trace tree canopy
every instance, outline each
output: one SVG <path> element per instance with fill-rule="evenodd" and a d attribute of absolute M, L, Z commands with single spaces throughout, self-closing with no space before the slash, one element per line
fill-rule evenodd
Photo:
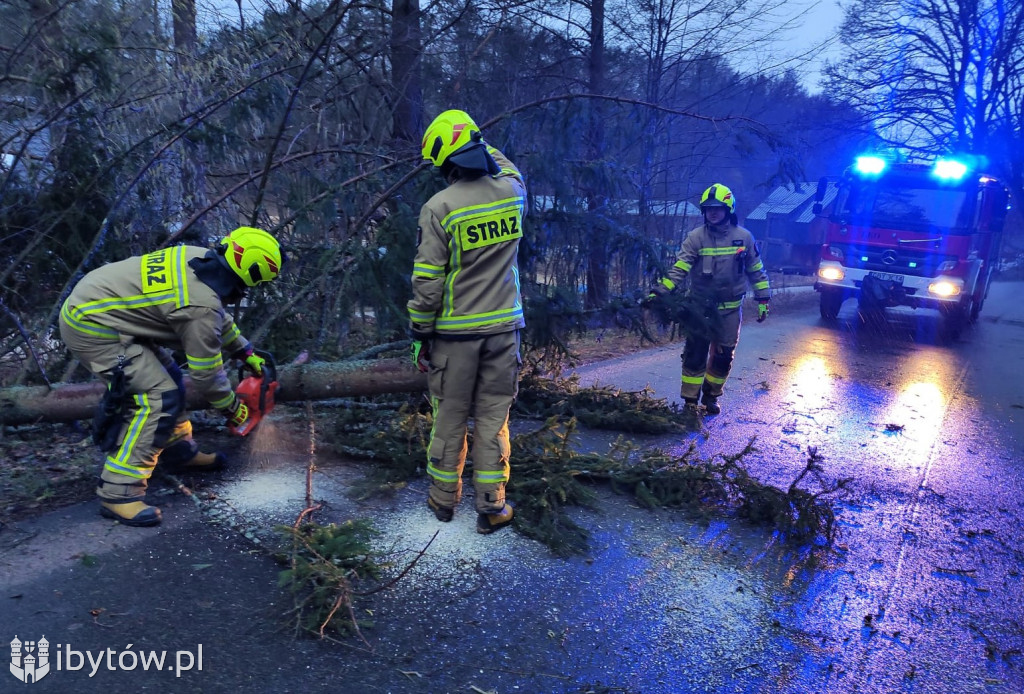
<path fill-rule="evenodd" d="M 383 342 L 404 335 L 418 208 L 442 183 L 421 161 L 417 142 L 425 122 L 446 108 L 466 109 L 527 177 L 532 202 L 521 255 L 524 285 L 538 296 L 585 294 L 592 301 L 650 286 L 695 220 L 685 212 L 710 183 L 725 182 L 737 192 L 742 218 L 777 183 L 837 173 L 859 141 L 865 120 L 852 95 L 809 94 L 785 63 L 762 72 L 742 57 L 771 51 L 778 0 L 654 3 L 534 0 L 350 2 L 268 2 L 260 14 L 217 17 L 192 0 L 58 3 L 51 0 L 13 0 L 0 6 L 0 153 L 0 296 L 3 302 L 0 353 L 34 371 L 25 347 L 56 353 L 51 327 L 62 299 L 83 273 L 108 261 L 175 243 L 207 244 L 241 223 L 262 226 L 279 237 L 295 259 L 282 279 L 249 300 L 239 317 L 249 336 L 286 355 L 304 349 L 323 359 L 345 354 L 353 321 L 366 321 Z"/>

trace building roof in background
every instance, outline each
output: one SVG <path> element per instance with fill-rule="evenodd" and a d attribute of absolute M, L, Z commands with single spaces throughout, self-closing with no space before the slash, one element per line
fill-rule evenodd
<path fill-rule="evenodd" d="M 29 136 L 28 122 L 14 123 L 0 121 L 0 169 L 6 170 L 10 168 L 18 158 L 39 161 L 44 160 L 49 154 L 51 149 L 48 129 L 40 129 Z"/>
<path fill-rule="evenodd" d="M 805 182 L 798 182 L 779 186 L 774 190 L 746 217 L 747 221 L 765 221 L 769 214 L 787 216 L 797 215 L 792 221 L 808 223 L 813 220 L 814 216 L 812 209 L 813 201 L 817 188 L 817 183 Z M 835 183 L 829 182 L 822 205 L 827 206 L 835 197 L 837 190 Z"/>
<path fill-rule="evenodd" d="M 838 192 L 838 188 L 836 182 L 829 182 L 822 202 L 822 207 L 827 208 L 834 200 Z M 796 221 L 802 223 L 809 223 L 816 217 L 812 209 L 813 205 L 807 205 Z"/>

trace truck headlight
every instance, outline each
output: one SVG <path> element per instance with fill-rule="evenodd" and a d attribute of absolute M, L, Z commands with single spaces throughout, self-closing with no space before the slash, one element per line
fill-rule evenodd
<path fill-rule="evenodd" d="M 831 281 L 839 281 L 844 279 L 845 273 L 841 265 L 831 263 L 827 263 L 823 262 L 818 269 L 818 275 L 821 279 Z"/>
<path fill-rule="evenodd" d="M 934 282 L 930 283 L 928 289 L 929 293 L 945 298 L 959 295 L 962 291 L 962 287 L 959 283 L 952 281 L 940 279 Z"/>

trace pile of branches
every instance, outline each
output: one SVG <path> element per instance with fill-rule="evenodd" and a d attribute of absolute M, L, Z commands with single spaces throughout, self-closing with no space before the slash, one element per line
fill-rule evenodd
<path fill-rule="evenodd" d="M 700 460 L 694 443 L 680 455 L 669 455 L 658 450 L 642 450 L 620 438 L 606 454 L 580 453 L 575 440 L 577 419 L 553 416 L 535 431 L 512 438 L 513 473 L 506 492 L 516 506 L 515 530 L 547 546 L 555 556 L 580 555 L 589 550 L 590 533 L 572 518 L 572 508 L 599 510 L 598 486 L 605 483 L 616 493 L 629 495 L 645 508 L 680 508 L 704 517 L 727 515 L 774 529 L 775 539 L 812 557 L 831 550 L 838 532 L 830 500 L 844 491 L 849 480 L 828 483 L 820 477 L 820 456 L 811 448 L 805 468 L 785 491 L 757 482 L 741 464 L 744 457 L 755 451 L 752 439 L 739 453 Z M 330 633 L 362 635 L 360 630 L 368 624 L 356 618 L 353 600 L 383 588 L 357 592 L 354 586 L 378 578 L 390 562 L 370 547 L 375 531 L 367 520 L 319 526 L 304 511 L 294 525 L 277 528 L 290 540 L 290 548 L 276 555 L 288 567 L 280 573 L 280 584 L 290 589 L 295 601 L 290 613 L 296 630 L 331 639 Z M 372 409 L 343 411 L 334 429 L 347 444 L 337 447 L 349 457 L 374 462 L 366 485 L 353 493 L 364 497 L 400 486 L 422 472 L 431 422 L 430 413 L 407 405 L 397 413 Z M 799 486 L 810 478 L 818 483 L 814 491 Z M 392 585 L 410 570 L 415 560 L 386 585 Z M 472 470 L 468 464 L 464 474 L 471 478 Z"/>
<path fill-rule="evenodd" d="M 607 455 L 577 453 L 572 441 L 577 422 L 553 419 L 533 433 L 516 437 L 513 442 L 514 471 L 507 492 L 517 505 L 516 526 L 522 533 L 543 543 L 559 556 L 586 551 L 588 537 L 585 530 L 564 516 L 567 506 L 594 508 L 596 499 L 591 482 L 604 481 L 617 493 L 629 494 L 643 507 L 684 509 L 703 516 L 722 515 L 734 516 L 760 526 L 773 528 L 778 542 L 814 553 L 831 550 L 838 533 L 832 500 L 846 492 L 850 479 L 828 482 L 821 477 L 821 457 L 810 447 L 805 467 L 785 491 L 757 481 L 740 463 L 745 457 L 755 451 L 753 439 L 738 453 L 700 460 L 694 443 L 680 455 L 669 455 L 659 450 L 638 451 L 632 444 L 619 440 Z M 817 483 L 814 492 L 798 486 L 810 478 Z"/>
<path fill-rule="evenodd" d="M 396 411 L 359 410 L 355 409 L 340 412 L 333 424 L 335 441 L 344 441 L 344 444 L 331 444 L 335 450 L 349 458 L 374 463 L 362 484 L 353 485 L 349 494 L 354 498 L 361 499 L 400 488 L 410 479 L 423 472 L 426 460 L 426 451 L 433 419 L 425 406 L 404 405 Z"/>
<path fill-rule="evenodd" d="M 650 434 L 683 433 L 699 429 L 700 422 L 677 405 L 654 397 L 648 389 L 634 392 L 599 386 L 580 388 L 577 374 L 566 378 L 546 378 L 533 374 L 523 377 L 514 410 L 519 415 L 545 420 L 555 417 L 563 420 L 572 419 L 592 428 Z M 351 494 L 356 498 L 366 498 L 373 494 L 395 489 L 423 470 L 432 422 L 431 411 L 424 400 L 403 404 L 396 410 L 381 410 L 374 407 L 355 407 L 339 411 L 332 424 L 334 435 L 330 439 L 339 443 L 330 444 L 335 451 L 349 458 L 375 462 L 364 483 L 354 487 Z"/>

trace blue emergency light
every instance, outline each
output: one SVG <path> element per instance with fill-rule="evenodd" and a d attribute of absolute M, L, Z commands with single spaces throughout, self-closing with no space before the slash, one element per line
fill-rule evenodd
<path fill-rule="evenodd" d="M 887 162 L 882 158 L 875 156 L 864 155 L 856 158 L 854 168 L 859 174 L 876 176 L 881 174 L 887 166 Z"/>
<path fill-rule="evenodd" d="M 968 166 L 962 162 L 951 159 L 940 159 L 935 162 L 932 172 L 935 177 L 942 180 L 955 181 L 961 180 L 966 175 Z"/>

